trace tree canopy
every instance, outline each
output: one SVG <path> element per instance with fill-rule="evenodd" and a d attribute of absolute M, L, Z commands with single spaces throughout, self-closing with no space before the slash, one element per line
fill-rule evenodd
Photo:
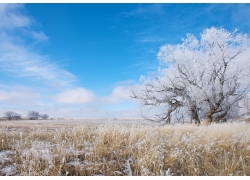
<path fill-rule="evenodd" d="M 204 30 L 200 35 L 200 40 L 191 34 L 187 34 L 187 37 L 182 39 L 182 43 L 174 45 L 168 44 L 161 47 L 157 55 L 160 63 L 159 67 L 159 71 L 157 75 L 153 77 L 147 77 L 142 82 L 142 89 L 139 91 L 133 90 L 132 98 L 138 100 L 143 106 L 153 108 L 161 108 L 153 118 L 145 117 L 147 119 L 165 124 L 170 123 L 171 119 L 179 120 L 187 117 L 199 124 L 201 119 L 207 119 L 208 123 L 221 121 L 237 115 L 239 108 L 239 102 L 249 93 L 250 81 L 250 41 L 248 35 L 235 30 L 230 32 L 222 28 L 211 27 Z"/>

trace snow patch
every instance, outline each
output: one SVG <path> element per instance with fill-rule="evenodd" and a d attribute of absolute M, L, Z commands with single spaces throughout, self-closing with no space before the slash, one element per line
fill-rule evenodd
<path fill-rule="evenodd" d="M 2 164 L 7 161 L 11 161 L 12 159 L 7 157 L 8 155 L 12 153 L 13 152 L 9 150 L 5 150 L 5 151 L 0 152 L 0 161 Z"/>
<path fill-rule="evenodd" d="M 1 170 L 2 172 L 3 173 L 7 176 L 13 175 L 16 171 L 16 170 L 15 166 L 11 165 L 9 165 L 5 167 Z"/>
<path fill-rule="evenodd" d="M 132 172 L 130 164 L 129 160 L 130 162 L 131 158 L 130 157 L 127 161 L 126 159 L 126 169 L 123 171 L 128 173 L 127 176 L 132 176 Z"/>

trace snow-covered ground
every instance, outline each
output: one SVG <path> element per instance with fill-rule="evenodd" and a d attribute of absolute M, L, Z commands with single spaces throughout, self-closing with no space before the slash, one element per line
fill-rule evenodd
<path fill-rule="evenodd" d="M 0 152 L 0 174 L 3 175 L 9 176 L 15 174 L 16 172 L 16 168 L 15 164 L 12 164 L 12 158 L 9 158 L 9 155 L 13 154 L 13 151 L 7 150 L 5 150 Z"/>

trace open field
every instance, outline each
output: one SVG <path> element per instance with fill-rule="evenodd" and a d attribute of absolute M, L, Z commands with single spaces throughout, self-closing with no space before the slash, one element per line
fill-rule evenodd
<path fill-rule="evenodd" d="M 24 126 L 22 125 L 29 126 L 58 126 L 65 125 L 69 126 L 84 125 L 98 125 L 108 123 L 131 124 L 141 124 L 139 125 L 146 124 L 150 124 L 141 119 L 77 119 L 69 120 L 71 119 L 65 120 L 13 120 L 9 121 L 4 119 L 2 120 L 0 120 L 0 125 L 6 125 L 13 126 L 11 125 L 20 126 Z"/>
<path fill-rule="evenodd" d="M 217 175 L 250 175 L 250 123 L 241 122 L 205 125 L 197 126 L 188 124 L 182 125 L 154 127 L 143 125 L 141 121 L 134 123 L 128 120 L 98 121 L 94 122 L 85 120 L 78 120 L 73 123 L 64 120 L 56 121 L 46 120 L 38 122 L 27 120 L 25 121 L 0 121 L 0 175 L 80 175 L 84 176 L 89 175 L 114 175 L 118 176 L 123 175 Z"/>

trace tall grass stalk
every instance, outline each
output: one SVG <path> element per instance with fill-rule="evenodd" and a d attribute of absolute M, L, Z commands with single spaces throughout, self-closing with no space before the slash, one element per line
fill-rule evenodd
<path fill-rule="evenodd" d="M 67 175 L 73 175 L 88 176 L 97 175 L 114 176 L 131 175 L 135 176 L 190 175 L 245 175 L 250 176 L 250 123 L 239 122 L 241 123 L 212 124 L 208 126 L 182 125 L 158 127 L 137 126 L 135 125 L 127 126 L 111 123 L 102 125 L 84 126 L 59 126 L 55 127 L 37 126 L 24 127 L 6 126 L 2 125 L 0 128 L 0 175 L 22 175 L 26 176 L 35 175 L 58 175 L 62 176 Z"/>

